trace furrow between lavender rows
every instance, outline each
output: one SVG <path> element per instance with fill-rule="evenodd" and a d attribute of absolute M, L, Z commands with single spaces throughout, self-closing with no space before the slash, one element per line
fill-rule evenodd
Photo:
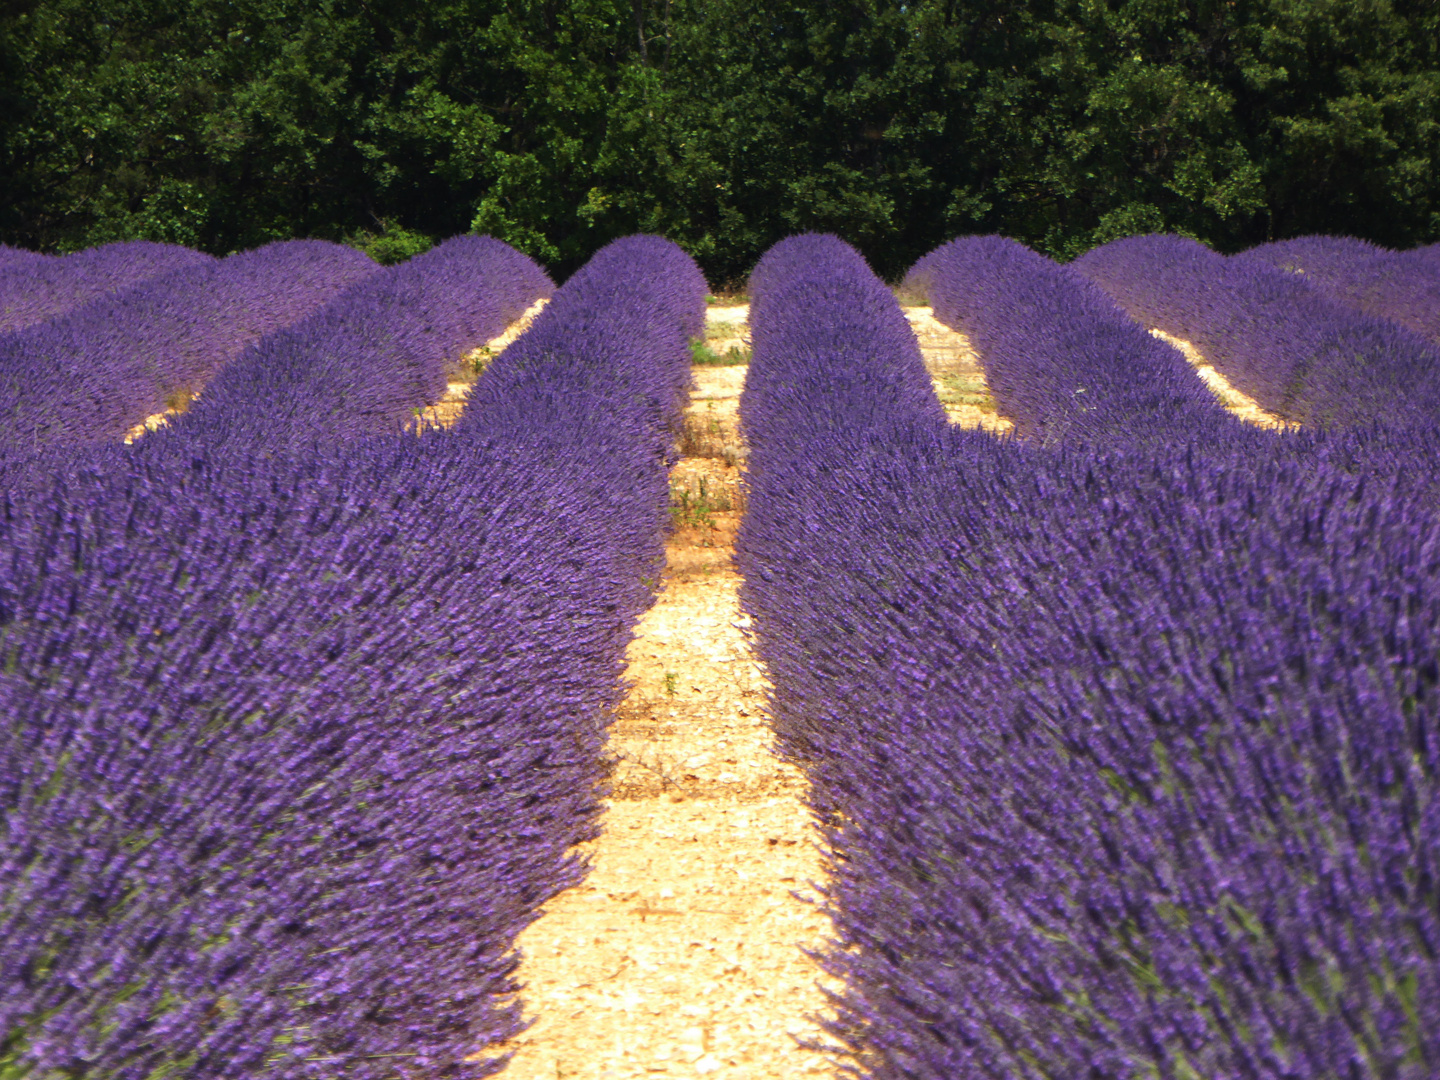
<path fill-rule="evenodd" d="M 744 363 L 697 363 L 677 461 L 670 470 L 671 528 L 656 602 L 641 619 L 627 653 L 627 691 L 607 746 L 615 764 L 601 834 L 586 850 L 594 868 L 585 881 L 555 899 L 520 939 L 525 958 L 517 973 L 536 1024 L 515 1041 L 516 1055 L 504 1075 L 515 1080 L 629 1080 L 658 1075 L 734 1078 L 830 1075 L 828 1058 L 798 1045 L 794 1037 L 819 1035 L 807 1016 L 825 1009 L 815 969 L 803 950 L 823 943 L 823 920 L 804 894 L 820 875 L 799 771 L 773 757 L 763 711 L 768 684 L 750 652 L 738 600 L 739 579 L 731 562 L 731 542 L 744 505 L 739 473 L 746 451 L 735 424 L 735 405 L 745 381 Z M 726 356 L 725 326 L 732 327 L 737 358 L 746 344 L 733 308 L 712 310 L 711 355 Z"/>

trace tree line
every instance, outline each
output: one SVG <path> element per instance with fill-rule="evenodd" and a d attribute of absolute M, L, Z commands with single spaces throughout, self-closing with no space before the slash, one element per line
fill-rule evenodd
<path fill-rule="evenodd" d="M 717 283 L 738 283 L 769 244 L 798 230 L 834 231 L 859 247 L 881 274 L 895 277 L 922 253 L 958 233 L 1001 232 L 1063 259 L 1116 236 L 1170 228 L 1227 250 L 1309 232 L 1347 233 L 1399 248 L 1440 238 L 1440 3 L 1432 0 L 422 0 L 404 6 L 338 0 L 5 0 L 0 32 L 0 241 L 56 252 L 127 237 L 168 240 L 222 253 L 293 235 L 348 240 L 390 261 L 472 228 L 503 239 L 564 274 L 612 237 L 642 230 L 677 240 Z"/>

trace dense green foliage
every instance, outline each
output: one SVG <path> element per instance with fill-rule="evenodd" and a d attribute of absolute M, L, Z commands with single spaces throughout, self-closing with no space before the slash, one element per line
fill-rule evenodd
<path fill-rule="evenodd" d="M 1129 232 L 1176 228 L 1226 249 L 1307 232 L 1351 233 L 1396 247 L 1440 238 L 1440 12 L 1437 0 L 780 0 L 421 0 L 405 7 L 330 0 L 9 0 L 0 24 L 0 240 L 57 251 L 128 236 L 177 241 L 220 252 L 298 234 L 350 240 L 383 259 L 402 258 L 442 236 L 474 228 L 506 240 L 564 273 L 609 239 L 638 230 L 664 233 L 695 254 L 714 281 L 737 281 L 776 238 L 805 228 L 838 232 L 891 276 L 953 234 L 999 230 L 1061 257 Z"/>

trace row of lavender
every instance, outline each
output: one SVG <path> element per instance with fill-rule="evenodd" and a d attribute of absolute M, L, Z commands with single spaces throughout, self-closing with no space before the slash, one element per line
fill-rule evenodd
<path fill-rule="evenodd" d="M 1284 420 L 1315 426 L 1432 427 L 1440 416 L 1440 262 L 1423 251 L 1392 253 L 1349 239 L 1313 237 L 1267 245 L 1226 258 L 1194 240 L 1159 234 L 1126 238 L 1098 247 L 1071 263 L 1072 270 L 1100 286 L 1131 316 L 1148 326 L 1190 341 L 1232 385 Z"/>
<path fill-rule="evenodd" d="M 0 246 L 0 333 L 12 332 L 63 314 L 90 301 L 112 295 L 178 268 L 212 265 L 216 261 L 212 256 L 177 245 L 138 241 L 109 244 L 61 257 Z"/>
<path fill-rule="evenodd" d="M 749 508 L 736 546 L 760 653 L 776 686 L 772 714 L 783 751 L 808 771 L 832 855 L 828 903 L 839 933 L 823 962 L 845 982 L 831 1029 L 859 1076 L 892 1078 L 1426 1078 L 1440 1069 L 1440 558 L 1430 482 L 1410 469 L 1433 430 L 1277 434 L 1242 428 L 1189 389 L 1173 355 L 1136 330 L 1084 280 L 1001 242 L 957 242 L 917 268 L 930 284 L 967 279 L 971 293 L 934 299 L 976 342 L 1025 437 L 1002 441 L 945 426 L 899 309 L 857 254 L 832 238 L 800 236 L 773 248 L 751 277 L 753 355 L 741 417 L 751 447 Z M 1006 302 L 1025 306 L 1028 325 L 999 325 Z"/>
<path fill-rule="evenodd" d="M 220 259 L 177 250 L 162 273 L 124 244 L 97 250 L 95 261 L 113 262 L 135 255 L 127 270 L 138 277 L 48 318 L 0 336 L 0 452 L 7 461 L 53 446 L 117 440 L 148 416 L 188 400 L 218 370 L 265 335 L 303 319 L 381 269 L 357 250 L 321 241 L 287 241 Z"/>
<path fill-rule="evenodd" d="M 1180 236 L 1131 236 L 1093 250 L 1063 267 L 1001 236 L 964 238 L 945 245 L 917 263 L 906 281 L 907 290 L 927 295 L 939 319 L 965 332 L 984 356 L 991 389 L 1022 437 L 1040 441 L 1233 440 L 1236 429 L 1176 350 L 1144 333 L 1149 326 L 1190 341 L 1230 383 L 1282 418 L 1314 427 L 1428 429 L 1440 419 L 1440 326 L 1431 339 L 1390 318 L 1428 289 L 1440 311 L 1440 261 L 1427 266 L 1419 253 L 1368 253 L 1360 242 L 1316 238 L 1268 246 L 1227 258 Z M 1307 257 L 1312 248 L 1326 254 L 1351 247 L 1362 267 L 1399 261 L 1409 271 L 1402 281 Z M 1369 280 L 1368 311 L 1347 303 L 1343 282 Z M 1283 258 L 1312 268 L 1290 273 L 1270 264 Z M 1328 292 L 1314 286 L 1322 279 L 1330 283 Z"/>
<path fill-rule="evenodd" d="M 276 446 L 310 439 L 309 430 L 349 435 L 398 430 L 443 394 L 461 356 L 499 333 L 535 299 L 548 296 L 552 285 L 541 270 L 518 252 L 488 237 L 459 236 L 400 266 L 382 269 L 355 250 L 318 241 L 286 241 L 217 261 L 183 266 L 75 308 L 68 313 L 0 338 L 0 473 L 11 487 L 36 467 L 43 475 L 54 453 L 115 441 L 145 418 L 170 406 L 183 408 L 203 389 L 198 405 L 173 422 L 185 435 L 213 445 L 233 439 Z"/>
<path fill-rule="evenodd" d="M 370 276 L 340 309 L 259 341 L 207 388 L 193 418 L 162 437 L 53 454 L 5 499 L 0 538 L 0 701 L 9 722 L 0 730 L 0 984 L 0 1063 L 13 1072 L 117 1077 L 486 1076 L 500 1066 L 484 1048 L 519 1031 L 512 940 L 545 901 L 584 871 L 568 850 L 596 830 L 604 727 L 618 699 L 624 649 L 662 553 L 667 458 L 689 374 L 687 342 L 703 320 L 704 283 L 693 263 L 668 242 L 639 236 L 611 244 L 561 288 L 533 328 L 484 372 L 461 425 L 419 437 L 389 431 L 401 395 L 433 391 L 417 371 L 453 357 L 454 323 L 473 320 L 508 289 L 535 294 L 542 272 L 502 245 L 457 243 L 408 275 Z M 275 401 L 277 422 L 261 414 L 266 382 L 315 406 L 308 417 Z M 369 378 L 344 366 L 353 358 L 379 371 Z"/>

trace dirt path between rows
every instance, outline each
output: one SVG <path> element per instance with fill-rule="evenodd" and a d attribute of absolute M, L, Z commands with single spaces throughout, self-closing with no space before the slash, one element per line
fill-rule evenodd
<path fill-rule="evenodd" d="M 505 1049 L 515 1051 L 505 1080 L 624 1080 L 661 1075 L 773 1080 L 834 1075 L 838 1061 L 796 1040 L 823 1039 L 813 1020 L 826 1011 L 821 975 L 804 951 L 819 949 L 829 926 L 814 904 L 823 868 L 807 807 L 804 775 L 774 757 L 764 711 L 768 683 L 750 654 L 731 555 L 745 496 L 740 474 L 747 454 L 737 428 L 738 403 L 748 368 L 742 363 L 694 367 L 695 383 L 678 461 L 670 476 L 674 520 L 660 596 L 638 626 L 628 654 L 630 691 L 609 739 L 618 764 L 600 839 L 587 847 L 593 869 L 583 884 L 556 898 L 519 940 L 524 1004 L 535 1024 Z M 1011 426 L 996 411 L 973 351 L 963 337 L 935 322 L 929 309 L 906 309 L 952 421 L 1001 433 Z M 733 305 L 709 310 L 707 342 L 712 357 L 748 358 L 747 307 Z"/>
<path fill-rule="evenodd" d="M 1201 379 L 1225 408 L 1242 421 L 1267 429 L 1280 430 L 1297 426 L 1264 409 L 1254 399 L 1232 386 L 1224 376 L 1213 367 L 1190 341 L 1168 334 L 1162 330 L 1151 328 L 1149 332 L 1157 338 L 1171 345 L 1182 353 Z"/>
<path fill-rule="evenodd" d="M 706 1076 L 730 1080 L 826 1076 L 835 1070 L 824 1054 L 801 1048 L 795 1037 L 819 1037 L 811 1018 L 825 1009 L 818 972 L 802 950 L 820 948 L 828 925 L 811 900 L 823 868 L 805 802 L 805 779 L 770 753 L 765 674 L 749 653 L 731 556 L 744 498 L 739 474 L 746 454 L 735 422 L 746 366 L 697 366 L 680 459 L 671 474 L 673 531 L 658 600 L 640 622 L 628 653 L 630 691 L 610 735 L 609 749 L 618 761 L 600 839 L 587 847 L 593 869 L 583 884 L 556 898 L 521 937 L 523 1001 L 535 1025 L 506 1048 L 516 1051 L 505 1080 Z M 745 328 L 720 309 L 712 317 L 711 345 L 745 336 Z"/>
<path fill-rule="evenodd" d="M 988 386 L 978 354 L 965 336 L 938 321 L 928 306 L 907 306 L 902 309 L 916 335 L 935 390 L 951 423 L 962 428 L 978 428 L 999 436 L 1013 431 L 1013 422 L 1001 414 Z"/>

